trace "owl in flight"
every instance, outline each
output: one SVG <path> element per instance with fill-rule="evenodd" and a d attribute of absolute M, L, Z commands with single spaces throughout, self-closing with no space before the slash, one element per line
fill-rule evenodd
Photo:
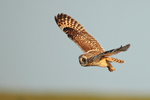
<path fill-rule="evenodd" d="M 127 51 L 130 46 L 130 44 L 125 45 L 118 48 L 106 51 L 105 52 L 103 48 L 96 39 L 87 32 L 83 26 L 74 19 L 66 14 L 61 13 L 56 16 L 55 15 L 55 20 L 57 24 L 60 28 L 60 29 L 66 33 L 68 37 L 76 43 L 84 52 L 85 53 L 79 56 L 79 61 L 82 67 L 83 66 L 94 66 L 107 67 L 110 72 L 116 71 L 115 70 L 115 69 L 111 64 L 111 62 L 121 63 L 125 63 L 125 61 L 115 58 L 109 56 L 111 56 L 124 51 Z"/>

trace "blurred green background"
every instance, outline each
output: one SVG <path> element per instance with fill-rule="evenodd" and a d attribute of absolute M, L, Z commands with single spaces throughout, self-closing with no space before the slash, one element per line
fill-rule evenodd
<path fill-rule="evenodd" d="M 0 56 L 0 99 L 5 100 L 4 99 L 37 99 L 41 100 L 42 98 L 49 99 L 82 99 L 93 100 L 100 99 L 104 100 L 104 98 L 109 99 L 136 99 L 149 99 L 150 91 L 150 80 L 149 54 L 150 46 L 149 48 L 150 39 L 149 41 L 150 33 L 150 1 L 148 0 L 85 0 L 37 0 L 0 0 Z M 78 59 L 79 55 L 83 54 L 82 50 L 66 36 L 66 34 L 59 29 L 53 17 L 59 13 L 65 13 L 71 16 L 84 26 L 86 30 L 98 40 L 105 50 L 108 50 L 119 47 L 122 45 L 131 44 L 131 46 L 128 51 L 114 56 L 115 57 L 127 61 L 123 64 L 112 63 L 116 70 L 112 73 L 109 72 L 107 68 L 93 67 L 82 67 L 79 63 Z"/>

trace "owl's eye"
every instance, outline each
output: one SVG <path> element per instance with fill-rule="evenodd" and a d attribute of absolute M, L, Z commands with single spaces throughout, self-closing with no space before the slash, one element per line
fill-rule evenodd
<path fill-rule="evenodd" d="M 81 56 L 83 55 L 79 56 L 79 61 L 81 65 L 82 66 L 86 66 L 88 62 L 87 57 L 85 56 Z"/>
<path fill-rule="evenodd" d="M 84 58 L 82 58 L 82 61 L 85 62 L 87 60 Z"/>

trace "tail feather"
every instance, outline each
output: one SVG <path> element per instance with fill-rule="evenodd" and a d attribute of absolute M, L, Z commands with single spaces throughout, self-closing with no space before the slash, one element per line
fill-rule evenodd
<path fill-rule="evenodd" d="M 124 62 L 126 61 L 115 58 L 111 57 L 107 57 L 107 59 L 106 60 L 110 62 L 122 63 L 126 63 Z"/>
<path fill-rule="evenodd" d="M 76 20 L 66 14 L 60 13 L 62 14 L 57 14 L 59 15 L 55 16 L 55 20 L 57 24 L 60 28 L 60 29 L 64 31 L 64 28 L 68 28 L 66 27 L 71 28 L 75 30 L 78 30 L 79 32 L 84 31 L 86 31 L 84 27 L 79 23 L 76 21 L 74 21 Z"/>

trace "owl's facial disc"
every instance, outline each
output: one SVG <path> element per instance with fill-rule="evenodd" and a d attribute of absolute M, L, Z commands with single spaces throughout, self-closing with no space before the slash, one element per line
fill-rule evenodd
<path fill-rule="evenodd" d="M 87 57 L 86 56 L 82 56 L 82 54 L 79 58 L 79 63 L 80 61 L 81 66 L 86 66 L 87 64 Z"/>

